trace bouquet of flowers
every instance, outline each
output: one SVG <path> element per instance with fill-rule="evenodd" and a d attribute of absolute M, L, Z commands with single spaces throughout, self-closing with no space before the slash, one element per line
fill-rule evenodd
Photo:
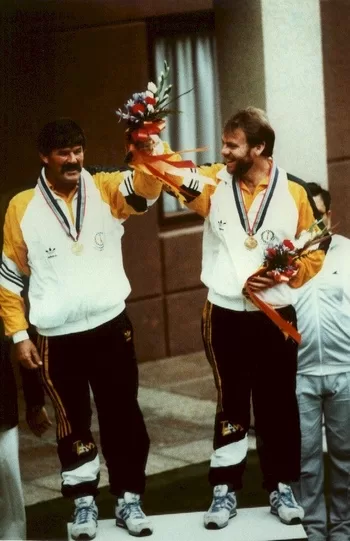
<path fill-rule="evenodd" d="M 300 238 L 293 242 L 287 238 L 278 244 L 270 244 L 265 251 L 263 266 L 265 273 L 274 278 L 277 283 L 288 282 L 298 271 L 297 261 L 305 250 L 318 243 L 331 237 L 332 233 L 324 226 L 320 231 L 319 226 L 322 222 L 322 218 L 312 224 L 308 230 L 304 231 Z"/>
<path fill-rule="evenodd" d="M 276 282 L 286 282 L 297 273 L 297 266 L 294 264 L 298 256 L 298 251 L 294 245 L 289 239 L 285 239 L 281 244 L 271 245 L 265 250 L 264 266 L 269 275 L 273 277 Z"/>
<path fill-rule="evenodd" d="M 126 133 L 127 139 L 127 152 L 125 160 L 129 166 L 159 179 L 167 189 L 183 204 L 188 196 L 186 188 L 182 186 L 184 178 L 196 179 L 209 184 L 215 184 L 214 181 L 195 172 L 196 165 L 190 160 L 180 160 L 178 155 L 188 151 L 184 150 L 176 152 L 163 153 L 163 146 L 157 136 L 165 127 L 165 119 L 169 114 L 181 112 L 177 110 L 169 108 L 169 104 L 191 91 L 190 90 L 170 100 L 172 85 L 167 83 L 170 69 L 166 61 L 164 61 L 164 69 L 158 77 L 158 84 L 149 81 L 146 91 L 135 93 L 124 105 L 124 111 L 120 108 L 116 111 L 119 121 L 125 121 L 127 125 Z M 197 151 L 206 150 L 202 149 L 191 149 Z M 158 148 L 157 138 L 160 143 Z"/>
<path fill-rule="evenodd" d="M 131 137 L 134 142 L 145 141 L 152 135 L 159 134 L 165 127 L 165 119 L 167 115 L 180 112 L 180 111 L 169 108 L 169 104 L 174 100 L 169 101 L 172 85 L 167 83 L 169 75 L 170 69 L 166 61 L 164 61 L 164 69 L 158 77 L 158 86 L 153 82 L 149 82 L 145 91 L 136 93 L 124 104 L 124 111 L 120 108 L 115 112 L 121 121 L 126 121 L 128 127 L 127 132 Z M 187 94 L 190 90 L 181 95 Z M 179 96 L 174 99 L 181 97 Z"/>
<path fill-rule="evenodd" d="M 286 338 L 290 337 L 298 343 L 301 341 L 301 336 L 290 322 L 284 320 L 273 307 L 262 300 L 256 293 L 251 286 L 253 280 L 255 276 L 267 276 L 273 278 L 276 283 L 288 283 L 291 278 L 297 274 L 298 270 L 298 261 L 309 248 L 331 238 L 332 234 L 325 226 L 321 230 L 318 225 L 323 224 L 322 219 L 313 223 L 310 228 L 302 233 L 299 238 L 293 241 L 286 239 L 279 243 L 273 244 L 269 244 L 265 251 L 263 264 L 258 271 L 248 278 L 243 289 L 243 294 L 256 306 L 268 316 L 282 331 Z"/>

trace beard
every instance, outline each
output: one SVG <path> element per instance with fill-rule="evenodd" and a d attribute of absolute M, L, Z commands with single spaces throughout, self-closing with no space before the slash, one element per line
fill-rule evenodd
<path fill-rule="evenodd" d="M 247 174 L 253 164 L 253 160 L 249 157 L 250 158 L 246 157 L 236 161 L 236 165 L 234 173 L 237 178 L 240 178 Z"/>

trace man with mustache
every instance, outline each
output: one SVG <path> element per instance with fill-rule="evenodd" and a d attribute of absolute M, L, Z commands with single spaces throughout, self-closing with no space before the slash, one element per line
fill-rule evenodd
<path fill-rule="evenodd" d="M 98 489 L 100 463 L 97 447 L 91 432 L 90 387 L 93 393 L 98 415 L 102 451 L 108 470 L 111 493 L 116 497 L 116 523 L 137 537 L 152 534 L 152 525 L 141 509 L 140 498 L 145 486 L 145 468 L 149 447 L 149 439 L 137 399 L 138 378 L 133 339 L 133 328 L 125 310 L 125 300 L 130 292 L 130 285 L 123 268 L 121 241 L 124 230 L 122 223 L 131 214 L 143 214 L 157 198 L 161 190 L 161 184 L 144 174 L 130 171 L 102 172 L 91 176 L 84 167 L 85 137 L 81 127 L 69 119 L 60 119 L 45 125 L 38 136 L 38 150 L 43 165 L 36 187 L 18 194 L 11 200 L 5 217 L 3 257 L 0 272 L 0 315 L 3 319 L 6 334 L 12 338 L 15 358 L 28 370 L 39 370 L 46 390 L 54 405 L 56 417 L 58 453 L 61 464 L 62 494 L 75 500 L 75 509 L 71 535 L 75 539 L 92 539 L 96 536 L 98 510 L 95 501 Z M 30 340 L 27 332 L 28 324 L 22 295 L 25 278 L 29 278 L 29 321 L 35 326 L 38 337 L 36 345 Z"/>
<path fill-rule="evenodd" d="M 247 280 L 263 265 L 266 246 L 280 243 L 287 239 L 294 241 L 315 222 L 311 201 L 303 183 L 277 166 L 272 157 L 275 138 L 275 133 L 263 111 L 252 106 L 237 112 L 225 123 L 222 140 L 222 155 L 225 162 L 197 168 L 195 181 L 187 174 L 180 183 L 179 190 L 189 208 L 204 217 L 203 251 L 201 280 L 208 287 L 208 296 L 202 318 L 202 333 L 207 357 L 212 367 L 218 395 L 214 437 L 214 451 L 211 457 L 209 481 L 213 488 L 213 502 L 204 517 L 204 526 L 209 529 L 223 528 L 237 512 L 236 491 L 241 489 L 248 448 L 248 432 L 250 425 L 250 398 L 252 394 L 258 450 L 263 478 L 263 485 L 269 495 L 271 510 L 285 524 L 299 523 L 305 514 L 294 498 L 290 483 L 298 479 L 300 472 L 300 432 L 298 408 L 296 396 L 297 344 L 285 335 L 266 314 L 258 309 L 243 293 Z M 296 317 L 292 302 L 292 288 L 298 288 L 318 272 L 322 265 L 325 246 L 311 251 L 305 251 L 296 263 L 298 270 L 288 283 L 277 283 L 271 275 L 265 273 L 250 280 L 250 288 L 264 301 L 274 307 L 281 317 L 296 326 Z M 198 173 L 215 181 L 215 186 L 198 179 Z"/>

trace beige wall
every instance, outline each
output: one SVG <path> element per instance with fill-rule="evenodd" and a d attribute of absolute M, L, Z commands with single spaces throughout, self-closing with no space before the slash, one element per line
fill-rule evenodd
<path fill-rule="evenodd" d="M 350 237 L 350 121 L 350 48 L 349 44 L 350 28 L 350 3 L 346 0 L 323 0 L 321 4 L 321 10 L 323 37 L 324 72 L 325 86 L 327 141 L 327 149 L 329 184 L 333 202 L 333 223 L 340 223 L 336 231 Z"/>

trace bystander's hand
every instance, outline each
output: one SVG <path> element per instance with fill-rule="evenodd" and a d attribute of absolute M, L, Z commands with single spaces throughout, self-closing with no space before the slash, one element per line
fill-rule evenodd
<path fill-rule="evenodd" d="M 22 364 L 23 367 L 29 369 L 36 369 L 43 364 L 35 346 L 30 339 L 26 339 L 13 345 L 13 356 L 14 360 Z"/>
<path fill-rule="evenodd" d="M 50 419 L 44 406 L 40 407 L 41 406 L 28 409 L 26 413 L 26 420 L 28 425 L 30 429 L 36 436 L 41 437 L 42 434 L 47 431 L 50 426 L 52 426 L 52 423 Z"/>

